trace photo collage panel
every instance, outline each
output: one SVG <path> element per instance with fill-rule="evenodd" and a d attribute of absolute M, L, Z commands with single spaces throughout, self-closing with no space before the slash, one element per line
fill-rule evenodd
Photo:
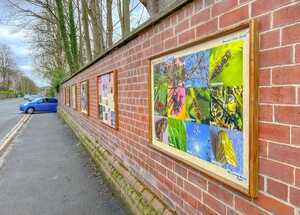
<path fill-rule="evenodd" d="M 88 114 L 88 83 L 89 82 L 85 81 L 80 84 L 80 109 L 82 113 Z"/>
<path fill-rule="evenodd" d="M 243 52 L 244 40 L 234 40 L 206 50 L 190 52 L 184 55 L 167 57 L 161 62 L 153 65 L 153 91 L 154 125 L 154 137 L 156 141 L 166 144 L 179 150 L 223 168 L 231 174 L 236 176 L 241 180 L 246 180 L 245 177 L 243 159 L 244 155 L 243 124 Z"/>
<path fill-rule="evenodd" d="M 98 91 L 99 105 L 99 117 L 103 122 L 111 127 L 115 128 L 116 126 L 116 120 L 115 103 L 114 98 L 115 100 L 115 91 L 114 86 L 115 88 L 114 77 L 114 72 L 112 72 L 99 76 L 98 79 L 98 87 L 99 93 Z"/>

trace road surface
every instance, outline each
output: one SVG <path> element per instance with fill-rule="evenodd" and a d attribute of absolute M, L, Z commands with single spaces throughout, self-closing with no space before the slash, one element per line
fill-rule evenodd
<path fill-rule="evenodd" d="M 0 168 L 0 214 L 15 215 L 98 215 L 117 215 L 129 214 L 118 197 L 116 197 L 108 184 L 101 175 L 96 175 L 86 151 L 77 142 L 72 133 L 69 129 L 55 113 L 48 114 L 33 114 L 31 119 L 21 132 L 14 140 L 5 158 L 4 164 Z"/>
<path fill-rule="evenodd" d="M 24 100 L 19 98 L 20 99 L 10 99 L 0 100 L 0 141 L 8 132 L 8 131 L 14 127 L 20 119 L 22 116 L 22 115 L 19 110 L 19 104 L 23 102 L 24 102 Z"/>

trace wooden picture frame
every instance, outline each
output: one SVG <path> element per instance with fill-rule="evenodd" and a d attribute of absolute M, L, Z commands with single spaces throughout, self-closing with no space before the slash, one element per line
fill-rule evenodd
<path fill-rule="evenodd" d="M 80 82 L 80 112 L 86 115 L 89 115 L 89 80 L 85 80 L 85 81 Z M 87 105 L 83 105 L 84 101 L 86 104 Z"/>
<path fill-rule="evenodd" d="M 70 86 L 67 86 L 66 89 L 66 104 L 69 108 L 70 106 Z"/>
<path fill-rule="evenodd" d="M 231 187 L 253 198 L 257 196 L 258 182 L 258 163 L 257 90 L 257 25 L 254 19 L 237 26 L 188 44 L 151 57 L 149 61 L 149 92 L 150 144 L 153 148 L 187 164 Z M 236 120 L 242 121 L 242 124 L 230 121 L 222 121 L 225 117 Z M 242 79 L 235 78 L 231 75 L 236 70 Z M 234 95 L 239 91 L 240 100 Z M 222 109 L 221 114 L 214 114 L 221 112 L 214 109 Z M 242 113 L 237 114 L 237 110 L 242 110 Z M 224 107 L 229 108 L 226 113 Z M 239 86 L 233 86 L 237 82 Z M 217 103 L 220 97 L 221 103 Z M 234 105 L 234 101 L 239 101 Z"/>
<path fill-rule="evenodd" d="M 117 70 L 113 70 L 99 75 L 97 77 L 97 111 L 98 109 L 97 115 L 99 120 L 105 125 L 109 127 L 117 130 L 119 125 L 118 120 L 119 116 L 118 109 L 118 99 L 117 74 Z M 100 83 L 101 79 L 102 81 L 106 80 L 110 82 L 112 85 L 110 90 L 113 95 L 109 95 L 106 97 L 108 97 L 105 102 L 103 101 L 102 100 L 103 104 L 99 104 L 101 103 L 101 94 L 100 96 L 101 90 Z M 104 113 L 102 112 L 102 108 L 106 108 L 110 110 L 106 114 L 106 115 L 110 115 L 111 113 L 111 116 L 109 116 L 109 119 L 104 120 Z M 112 96 L 112 100 L 110 100 L 111 96 Z M 111 106 L 113 107 L 108 107 Z"/>
<path fill-rule="evenodd" d="M 68 104 L 67 103 L 66 97 L 67 99 L 66 92 L 66 87 L 64 87 L 63 90 L 63 97 L 64 105 Z"/>
<path fill-rule="evenodd" d="M 71 97 L 71 103 L 70 101 L 72 109 L 76 110 L 77 108 L 77 86 L 78 85 L 74 84 L 72 85 L 71 86 L 71 94 L 70 99 Z"/>

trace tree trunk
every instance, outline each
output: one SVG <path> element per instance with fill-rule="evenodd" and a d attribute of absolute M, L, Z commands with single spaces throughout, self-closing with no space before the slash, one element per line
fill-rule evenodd
<path fill-rule="evenodd" d="M 82 17 L 80 9 L 80 0 L 76 0 L 77 6 L 77 13 L 78 21 L 79 37 L 79 62 L 80 66 L 82 66 L 84 61 L 83 60 L 83 53 L 82 55 L 83 47 L 82 30 L 82 26 L 81 19 Z"/>
<path fill-rule="evenodd" d="M 113 32 L 112 15 L 112 0 L 106 0 L 107 14 L 107 33 L 106 37 L 107 41 L 107 48 L 113 47 L 112 46 L 113 42 L 112 40 Z"/>
<path fill-rule="evenodd" d="M 102 28 L 103 28 L 102 23 L 102 12 L 100 9 L 98 0 L 91 0 L 91 9 L 89 10 L 89 14 L 91 18 L 92 25 L 92 29 L 94 42 L 94 51 L 95 55 L 97 55 L 104 51 L 103 33 Z"/>
<path fill-rule="evenodd" d="M 62 1 L 63 0 L 56 0 L 57 9 L 60 32 L 60 36 L 61 36 L 64 47 L 64 49 L 69 66 L 70 70 L 70 71 L 74 71 L 74 64 L 72 60 L 72 54 L 70 49 L 69 42 L 67 34 L 67 30 L 66 30 L 64 12 L 64 7 Z"/>
<path fill-rule="evenodd" d="M 86 0 L 81 0 L 82 8 L 82 14 L 83 12 L 82 18 L 83 28 L 84 38 L 86 49 L 88 61 L 91 61 L 92 59 L 92 53 L 90 41 L 89 27 L 88 12 L 88 6 Z"/>
<path fill-rule="evenodd" d="M 78 54 L 77 37 L 76 29 L 75 25 L 73 7 L 73 0 L 68 0 L 69 20 L 69 26 L 70 34 L 69 32 L 70 43 L 70 47 L 72 55 L 74 65 L 73 66 L 74 70 L 70 72 L 74 72 L 79 69 L 79 58 Z"/>
<path fill-rule="evenodd" d="M 122 38 L 126 36 L 130 33 L 130 13 L 129 8 L 130 4 L 130 0 L 122 0 L 122 3 L 121 0 L 118 0 L 118 11 L 120 23 L 121 24 Z"/>

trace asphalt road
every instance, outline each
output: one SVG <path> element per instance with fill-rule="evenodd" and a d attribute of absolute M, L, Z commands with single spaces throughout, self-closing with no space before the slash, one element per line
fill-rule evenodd
<path fill-rule="evenodd" d="M 23 102 L 25 100 L 21 99 L 7 99 L 5 100 L 0 100 L 0 140 L 7 134 L 9 130 L 13 128 L 22 116 L 22 115 L 19 110 L 19 104 Z"/>
<path fill-rule="evenodd" d="M 114 193 L 102 176 L 96 173 L 87 153 L 77 141 L 70 130 L 54 112 L 49 114 L 34 114 L 28 123 L 13 141 L 4 160 L 3 164 L 0 168 L 0 214 L 15 215 L 120 215 L 128 214 L 128 212 L 120 200 Z"/>

